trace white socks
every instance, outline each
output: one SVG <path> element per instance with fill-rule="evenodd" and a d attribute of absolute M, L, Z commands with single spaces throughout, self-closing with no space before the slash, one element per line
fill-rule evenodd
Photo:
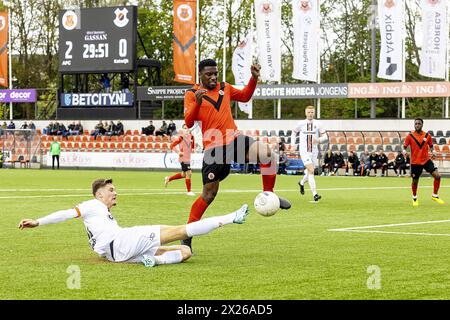
<path fill-rule="evenodd" d="M 158 256 L 154 256 L 157 262 L 157 265 L 168 264 L 174 264 L 182 262 L 183 259 L 182 255 L 181 250 L 175 250 L 171 251 L 168 251 Z"/>
<path fill-rule="evenodd" d="M 316 189 L 316 185 L 315 180 L 314 173 L 310 174 L 309 173 L 309 177 L 308 180 L 310 188 L 314 196 L 317 194 Z"/>
<path fill-rule="evenodd" d="M 208 218 L 202 220 L 187 224 L 186 227 L 186 232 L 189 238 L 190 237 L 206 234 L 224 225 L 233 223 L 236 216 L 235 212 L 226 215 Z"/>

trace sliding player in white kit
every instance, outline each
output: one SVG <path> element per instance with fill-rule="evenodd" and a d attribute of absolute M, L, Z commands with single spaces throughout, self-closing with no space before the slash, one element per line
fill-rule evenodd
<path fill-rule="evenodd" d="M 322 197 L 316 193 L 316 184 L 314 176 L 314 170 L 318 165 L 318 143 L 325 143 L 328 139 L 323 128 L 322 128 L 320 123 L 314 119 L 315 114 L 315 110 L 313 106 L 307 106 L 305 110 L 306 119 L 299 122 L 293 131 L 291 137 L 291 145 L 295 147 L 296 135 L 299 134 L 299 148 L 300 156 L 305 167 L 304 176 L 302 180 L 298 182 L 300 189 L 300 193 L 304 196 L 304 184 L 308 182 L 314 198 L 316 202 Z"/>
<path fill-rule="evenodd" d="M 111 208 L 116 205 L 116 199 L 117 193 L 111 179 L 98 179 L 93 182 L 92 189 L 95 199 L 83 202 L 72 209 L 58 211 L 37 220 L 29 219 L 22 220 L 19 225 L 19 229 L 30 228 L 65 221 L 69 219 L 81 217 L 85 225 L 91 247 L 96 253 L 112 262 L 142 263 L 147 267 L 152 267 L 156 265 L 180 263 L 190 258 L 192 253 L 189 247 L 184 245 L 177 245 L 163 246 L 164 244 L 179 240 L 184 240 L 190 237 L 206 234 L 224 225 L 234 223 L 243 224 L 248 213 L 248 208 L 246 204 L 236 211 L 227 215 L 208 218 L 185 225 L 174 226 L 158 225 L 137 226 L 128 228 L 121 228 L 110 212 Z"/>

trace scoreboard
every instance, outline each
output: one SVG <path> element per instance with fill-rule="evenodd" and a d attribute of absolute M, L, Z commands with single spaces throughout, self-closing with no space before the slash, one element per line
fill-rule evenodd
<path fill-rule="evenodd" d="M 114 72 L 129 72 L 135 69 L 136 57 L 137 17 L 137 6 L 132 6 L 119 7 L 96 8 L 82 9 L 67 9 L 59 11 L 59 73 L 91 73 Z"/>

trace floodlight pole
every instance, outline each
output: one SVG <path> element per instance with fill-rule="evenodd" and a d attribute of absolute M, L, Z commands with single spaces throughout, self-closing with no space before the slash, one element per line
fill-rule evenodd
<path fill-rule="evenodd" d="M 371 55 L 371 83 L 375 83 L 376 81 L 376 27 L 377 5 L 377 0 L 372 0 L 372 21 L 371 26 L 372 30 L 371 35 L 371 48 L 372 46 Z M 376 99 L 372 97 L 371 101 L 370 118 L 376 118 Z"/>
<path fill-rule="evenodd" d="M 9 89 L 11 90 L 13 86 L 12 85 L 12 71 L 11 46 L 12 48 L 11 39 L 11 16 L 10 9 L 8 6 L 8 64 L 9 72 L 8 70 L 9 76 Z M 13 109 L 12 102 L 10 102 L 10 120 L 13 120 Z"/>

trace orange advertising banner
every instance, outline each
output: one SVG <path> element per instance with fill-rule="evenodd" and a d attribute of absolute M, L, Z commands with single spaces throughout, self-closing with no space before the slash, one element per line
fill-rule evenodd
<path fill-rule="evenodd" d="M 0 86 L 4 87 L 8 87 L 8 32 L 9 26 L 8 15 L 7 11 L 2 11 L 0 14 Z"/>
<path fill-rule="evenodd" d="M 348 83 L 348 98 L 391 98 L 414 97 L 446 97 L 450 96 L 450 82 L 440 81 L 442 82 L 428 82 L 409 82 L 369 83 Z"/>
<path fill-rule="evenodd" d="M 196 60 L 196 0 L 174 0 L 174 13 L 173 36 L 173 45 L 175 81 L 184 83 L 195 84 Z"/>

